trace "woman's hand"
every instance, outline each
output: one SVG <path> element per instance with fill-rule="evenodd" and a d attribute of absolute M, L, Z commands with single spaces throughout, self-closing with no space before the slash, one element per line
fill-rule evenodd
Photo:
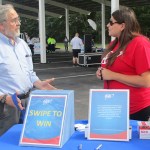
<path fill-rule="evenodd" d="M 98 78 L 102 80 L 113 80 L 113 75 L 116 73 L 111 71 L 111 70 L 105 68 L 99 67 L 97 71 L 96 72 L 97 79 Z"/>
<path fill-rule="evenodd" d="M 104 68 L 101 69 L 101 74 L 103 78 L 103 80 L 113 80 L 113 75 L 116 73 L 111 71 L 111 70 Z"/>
<path fill-rule="evenodd" d="M 101 67 L 100 66 L 96 72 L 96 74 L 97 78 L 103 80 L 102 71 L 103 68 Z"/>

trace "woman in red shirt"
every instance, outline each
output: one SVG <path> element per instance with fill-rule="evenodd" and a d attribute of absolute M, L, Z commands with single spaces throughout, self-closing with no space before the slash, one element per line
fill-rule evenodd
<path fill-rule="evenodd" d="M 103 78 L 104 82 L 104 88 L 111 89 L 129 89 L 130 93 L 130 119 L 147 121 L 150 116 L 150 44 L 149 40 L 140 33 L 140 26 L 132 9 L 125 7 L 120 10 L 113 12 L 110 20 L 108 24 L 107 24 L 109 35 L 115 37 L 115 40 L 111 42 L 103 54 L 103 58 L 101 63 L 101 67 L 97 70 L 96 74 L 98 78 Z"/>

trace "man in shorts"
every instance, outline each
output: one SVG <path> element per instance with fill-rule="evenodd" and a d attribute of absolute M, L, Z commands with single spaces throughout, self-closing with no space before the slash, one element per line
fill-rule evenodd
<path fill-rule="evenodd" d="M 73 57 L 73 66 L 78 66 L 78 62 L 79 64 L 78 59 L 78 53 L 82 52 L 81 51 L 82 46 L 83 48 L 83 43 L 81 39 L 80 40 L 79 35 L 80 34 L 76 33 L 74 39 L 73 37 L 70 43 L 72 45 Z"/>

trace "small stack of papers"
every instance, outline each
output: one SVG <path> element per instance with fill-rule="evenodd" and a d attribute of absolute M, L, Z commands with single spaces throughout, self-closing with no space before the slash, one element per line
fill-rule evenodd
<path fill-rule="evenodd" d="M 150 139 L 150 121 L 138 121 L 138 125 L 139 137 L 141 139 Z"/>

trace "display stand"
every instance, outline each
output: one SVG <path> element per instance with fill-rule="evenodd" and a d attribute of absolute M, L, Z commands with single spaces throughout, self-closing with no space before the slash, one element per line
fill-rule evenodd
<path fill-rule="evenodd" d="M 74 91 L 70 90 L 36 90 L 31 93 L 29 100 L 28 107 L 26 113 L 25 119 L 21 136 L 20 141 L 20 145 L 22 146 L 51 147 L 55 147 L 60 148 L 67 142 L 74 132 Z"/>

